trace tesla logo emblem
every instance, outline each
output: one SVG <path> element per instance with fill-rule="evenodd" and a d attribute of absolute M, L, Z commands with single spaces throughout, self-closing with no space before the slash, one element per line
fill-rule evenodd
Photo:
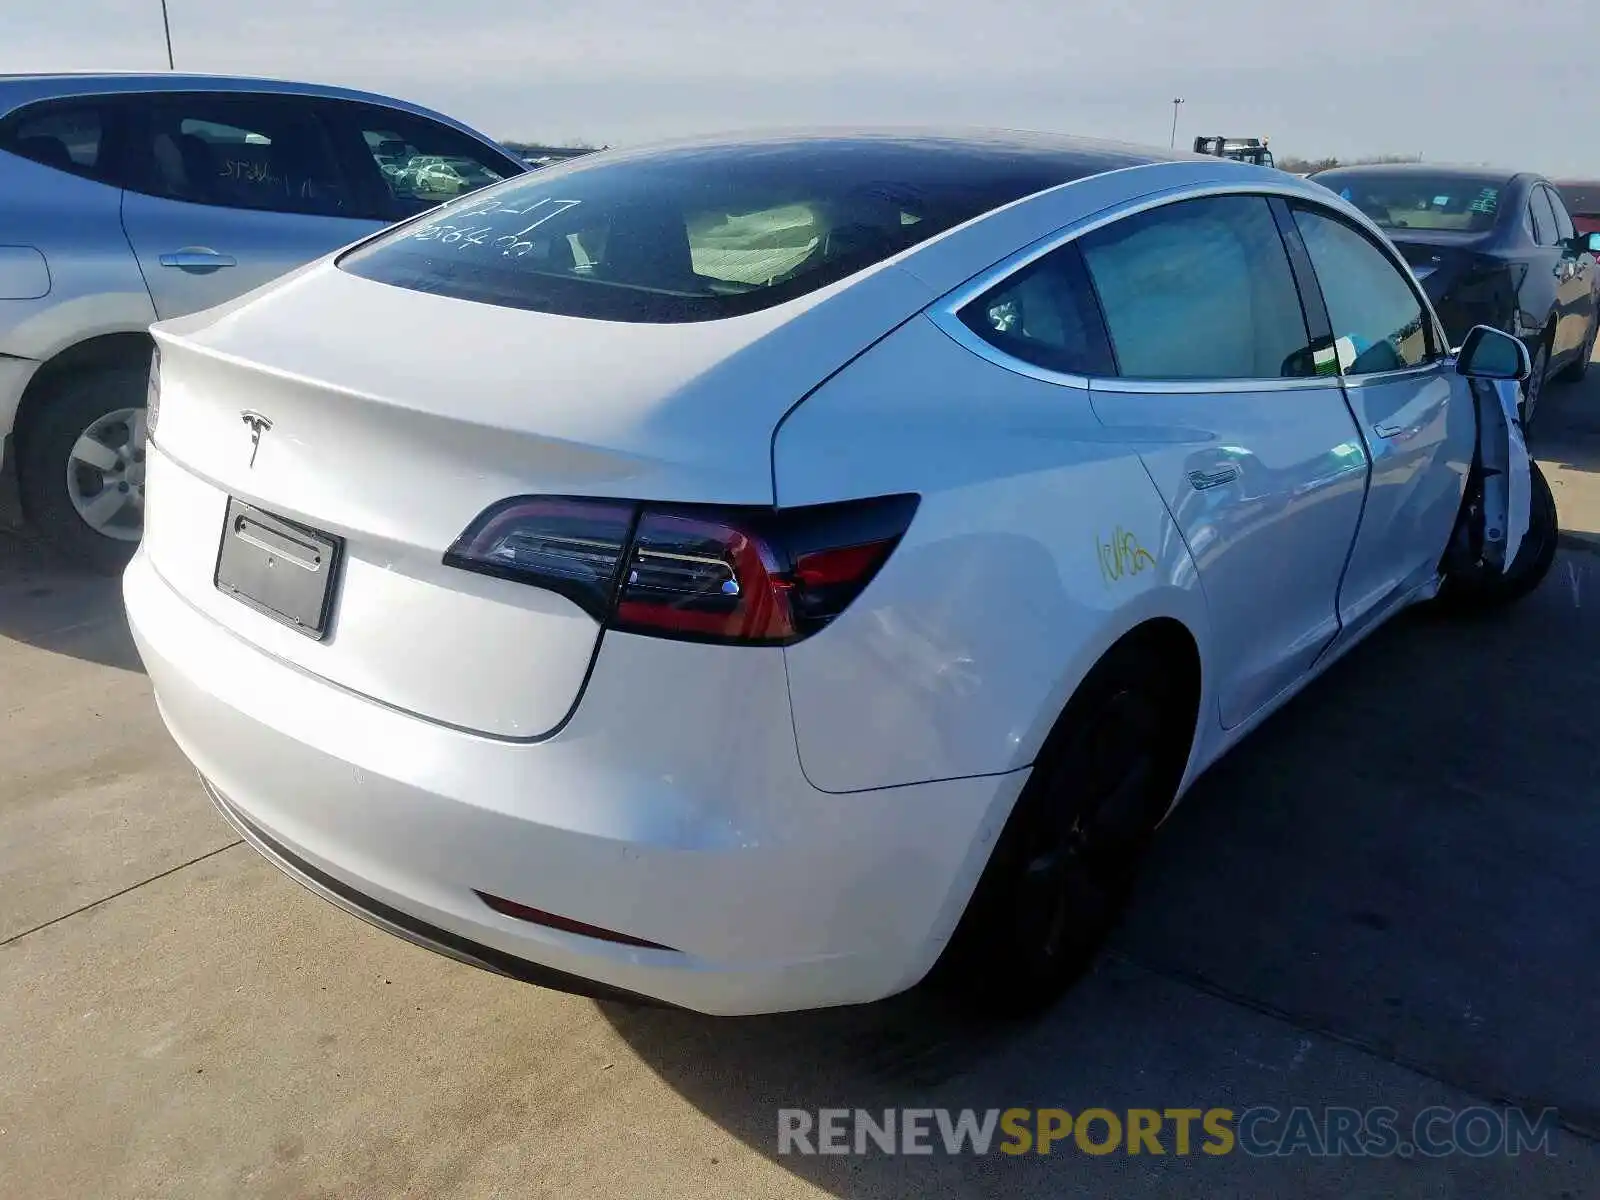
<path fill-rule="evenodd" d="M 262 435 L 272 428 L 272 421 L 265 416 L 252 410 L 246 410 L 241 413 L 242 422 L 251 430 L 251 453 L 248 465 L 253 468 Z"/>

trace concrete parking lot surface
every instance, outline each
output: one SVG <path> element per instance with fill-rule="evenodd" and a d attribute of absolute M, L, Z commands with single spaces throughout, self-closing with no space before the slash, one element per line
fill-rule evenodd
<path fill-rule="evenodd" d="M 1133 913 L 1097 969 L 1045 1019 L 1022 1026 L 974 1027 L 914 996 L 862 1009 L 733 1021 L 596 1003 L 504 981 L 410 947 L 323 904 L 266 865 L 216 817 L 161 725 L 129 642 L 114 584 L 55 569 L 25 543 L 0 538 L 0 1149 L 0 1193 L 7 1197 L 967 1196 L 1592 1196 L 1600 1189 L 1600 815 L 1594 779 L 1600 756 L 1600 555 L 1580 535 L 1600 531 L 1600 382 L 1548 392 L 1534 444 L 1552 471 L 1570 540 L 1543 589 L 1512 613 L 1467 622 L 1414 613 L 1373 638 L 1202 780 L 1161 838 Z M 776 1153 L 779 1107 L 1157 1108 L 1387 1106 L 1403 1114 L 1488 1103 L 1560 1110 L 1549 1154 L 1364 1159 L 1182 1155 L 1085 1155 L 1065 1145 L 1049 1156 L 801 1157 Z"/>

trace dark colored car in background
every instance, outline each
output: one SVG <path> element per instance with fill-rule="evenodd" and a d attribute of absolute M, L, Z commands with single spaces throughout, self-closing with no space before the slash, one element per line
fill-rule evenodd
<path fill-rule="evenodd" d="M 1579 233 L 1600 233 L 1600 181 L 1560 181 L 1555 185 Z"/>
<path fill-rule="evenodd" d="M 1524 421 L 1531 420 L 1547 379 L 1582 380 L 1595 346 L 1600 308 L 1600 273 L 1590 235 L 1580 233 L 1555 186 L 1538 174 L 1417 164 L 1387 164 L 1331 169 L 1311 177 L 1354 204 L 1384 230 L 1405 257 L 1434 304 L 1452 345 L 1459 346 L 1470 328 L 1481 323 L 1510 332 L 1526 342 L 1535 370 L 1525 386 Z"/>

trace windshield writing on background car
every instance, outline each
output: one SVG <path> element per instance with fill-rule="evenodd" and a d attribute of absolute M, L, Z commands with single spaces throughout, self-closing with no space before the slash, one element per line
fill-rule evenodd
<path fill-rule="evenodd" d="M 1353 175 L 1342 172 L 1316 179 L 1364 212 L 1373 222 L 1386 229 L 1478 233 L 1492 230 L 1497 217 L 1504 182 L 1490 178 L 1416 175 Z"/>

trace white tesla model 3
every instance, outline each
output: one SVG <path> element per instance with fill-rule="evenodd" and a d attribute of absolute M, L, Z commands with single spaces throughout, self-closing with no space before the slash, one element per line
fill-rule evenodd
<path fill-rule="evenodd" d="M 1443 591 L 1464 601 L 1507 602 L 1535 586 L 1554 554 L 1554 506 L 1535 472 L 1529 530 L 1508 567 L 1502 522 L 1486 516 L 1481 378 L 1519 378 L 1527 355 L 1489 331 L 1454 355 L 1404 261 L 1362 215 L 1313 182 L 1226 161 L 1037 136 L 850 133 L 704 141 L 586 157 L 490 188 L 382 233 L 225 307 L 155 327 L 146 537 L 124 580 L 129 617 L 167 724 L 225 816 L 268 858 L 330 901 L 430 948 L 524 979 L 732 1014 L 872 1000 L 936 974 L 996 1007 L 1045 1003 L 1082 968 L 1124 901 L 1141 848 L 1190 780 L 1386 617 Z"/>

